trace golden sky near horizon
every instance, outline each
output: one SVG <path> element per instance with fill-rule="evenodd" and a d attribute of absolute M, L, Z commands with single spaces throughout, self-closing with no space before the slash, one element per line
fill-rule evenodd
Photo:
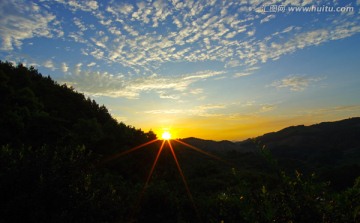
<path fill-rule="evenodd" d="M 327 121 L 334 121 L 360 115 L 360 19 L 360 0 L 281 0 L 277 1 L 219 0 L 138 0 L 110 1 L 88 0 L 79 1 L 69 0 L 40 1 L 26 0 L 0 1 L 0 59 L 35 67 L 44 75 L 49 75 L 59 83 L 65 83 L 95 100 L 101 105 L 105 105 L 117 120 L 145 131 L 153 130 L 161 137 L 163 129 L 169 129 L 175 138 L 194 137 L 219 140 L 240 140 L 261 135 L 267 132 L 276 131 L 288 126 L 303 124 L 307 125 Z"/>

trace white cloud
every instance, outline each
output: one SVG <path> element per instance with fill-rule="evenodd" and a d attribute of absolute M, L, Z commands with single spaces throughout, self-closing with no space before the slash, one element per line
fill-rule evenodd
<path fill-rule="evenodd" d="M 154 75 L 146 77 L 131 78 L 127 78 L 123 75 L 115 75 L 107 73 L 93 72 L 89 70 L 82 71 L 82 63 L 78 63 L 74 68 L 74 73 L 75 75 L 65 76 L 61 81 L 69 84 L 75 87 L 81 91 L 91 95 L 100 95 L 112 97 L 123 97 L 131 99 L 139 98 L 141 93 L 146 92 L 152 92 L 158 94 L 160 98 L 173 99 L 179 99 L 181 93 L 188 91 L 192 94 L 200 94 L 204 91 L 201 89 L 190 89 L 191 84 L 205 79 L 211 77 L 220 75 L 224 73 L 220 71 L 204 71 L 172 77 L 162 77 L 158 75 Z"/>
<path fill-rule="evenodd" d="M 125 31 L 127 31 L 130 35 L 134 36 L 134 37 L 139 35 L 139 32 L 134 29 L 130 26 L 128 25 L 124 25 L 124 27 L 123 27 Z"/>
<path fill-rule="evenodd" d="M 197 106 L 198 111 L 199 110 L 208 110 L 219 109 L 223 109 L 227 107 L 223 104 L 205 104 L 207 105 L 203 105 Z"/>
<path fill-rule="evenodd" d="M 119 11 L 120 13 L 128 15 L 128 14 L 132 13 L 133 9 L 134 9 L 133 5 L 124 3 L 119 9 Z"/>
<path fill-rule="evenodd" d="M 87 27 L 83 24 L 79 18 L 75 17 L 73 19 L 74 23 L 80 30 L 81 31 L 86 31 L 87 29 Z"/>
<path fill-rule="evenodd" d="M 252 74 L 251 72 L 243 72 L 239 73 L 235 73 L 234 76 L 235 78 L 240 77 L 248 76 Z"/>
<path fill-rule="evenodd" d="M 122 33 L 121 32 L 117 27 L 113 26 L 111 27 L 107 30 L 111 31 L 109 32 L 115 35 L 120 36 Z"/>
<path fill-rule="evenodd" d="M 281 80 L 275 81 L 270 85 L 279 89 L 282 88 L 287 88 L 291 90 L 292 91 L 303 91 L 311 84 L 319 81 L 323 79 L 324 78 L 314 78 L 303 76 L 302 76 L 291 75 Z"/>
<path fill-rule="evenodd" d="M 180 20 L 175 17 L 173 17 L 173 23 L 178 27 L 176 28 L 180 28 L 179 29 L 183 27 L 183 26 Z"/>
<path fill-rule="evenodd" d="M 115 1 L 105 2 L 86 0 L 82 1 L 68 0 L 43 0 L 33 4 L 26 4 L 21 1 L 9 0 L 0 2 L 0 36 L 2 40 L 1 46 L 3 50 L 10 50 L 16 48 L 20 48 L 24 40 L 36 37 L 58 38 L 63 35 L 62 27 L 69 22 L 66 17 L 59 18 L 48 12 L 54 7 L 64 7 L 74 15 L 69 21 L 79 29 L 64 29 L 66 34 L 64 42 L 68 41 L 77 44 L 75 48 L 84 55 L 91 56 L 99 64 L 98 59 L 110 66 L 120 64 L 125 70 L 133 75 L 139 74 L 150 75 L 159 71 L 166 63 L 188 62 L 195 63 L 199 61 L 222 63 L 225 68 L 230 69 L 234 77 L 241 77 L 251 75 L 253 71 L 244 68 L 255 67 L 270 60 L 275 60 L 287 54 L 312 46 L 316 46 L 326 42 L 345 38 L 360 33 L 359 19 L 348 15 L 340 15 L 332 16 L 326 14 L 317 21 L 317 26 L 311 26 L 309 22 L 295 26 L 285 26 L 276 30 L 271 29 L 257 32 L 257 28 L 264 25 L 273 25 L 275 14 L 270 14 L 253 11 L 249 11 L 249 7 L 256 8 L 263 6 L 263 1 L 221 1 L 217 0 L 195 1 L 160 0 L 148 1 L 130 1 L 119 3 Z M 170 79 L 157 77 L 146 81 L 140 79 L 124 80 L 129 86 L 120 88 L 117 93 L 133 97 L 138 97 L 140 92 L 149 91 L 157 92 L 160 97 L 178 97 L 164 89 L 170 89 Z M 208 78 L 219 79 L 225 77 L 220 73 L 213 72 L 195 73 L 175 78 L 188 90 L 191 83 Z M 61 66 L 62 71 L 68 70 L 81 74 L 85 72 L 81 69 L 90 69 L 92 63 L 68 68 L 67 62 Z M 296 0 L 282 1 L 284 5 L 308 5 L 315 2 Z M 104 93 L 110 95 L 116 90 L 111 90 Z M 275 15 L 280 19 L 284 14 L 279 13 Z M 151 82 L 155 80 L 162 84 L 157 85 Z M 266 4 L 278 3 L 274 0 Z M 147 82 L 147 90 L 143 88 Z M 240 7 L 246 7 L 245 11 Z M 293 87 L 290 89 L 302 89 Z"/>
<path fill-rule="evenodd" d="M 106 8 L 106 12 L 107 11 L 117 16 L 120 16 L 119 12 L 120 13 L 123 15 L 128 16 L 133 13 L 134 7 L 134 6 L 130 4 L 126 3 L 121 3 L 123 4 L 114 4 L 110 5 Z"/>
<path fill-rule="evenodd" d="M 28 39 L 35 37 L 43 37 L 52 38 L 56 33 L 56 36 L 61 36 L 61 30 L 55 25 L 56 21 L 56 16 L 44 10 L 40 13 L 39 10 L 35 10 L 39 7 L 38 4 L 33 12 L 33 7 L 28 7 L 24 2 L 16 1 L 2 1 L 0 4 L 0 37 L 2 41 L 0 50 L 13 50 L 15 46 L 17 48 L 21 48 L 23 40 Z"/>
<path fill-rule="evenodd" d="M 152 110 L 144 111 L 145 114 L 180 114 L 185 112 L 185 110 L 179 109 L 168 109 L 162 110 L 158 109 L 156 110 Z"/>
<path fill-rule="evenodd" d="M 195 88 L 197 89 L 192 89 L 189 91 L 190 93 L 196 95 L 201 94 L 205 91 L 201 88 Z"/>
<path fill-rule="evenodd" d="M 73 33 L 75 32 L 70 32 L 68 36 L 69 37 L 75 41 L 75 42 L 82 43 L 87 43 L 88 41 L 83 37 L 83 33 L 81 32 Z"/>
<path fill-rule="evenodd" d="M 265 18 L 260 20 L 261 25 L 263 23 L 264 23 L 268 22 L 276 17 L 274 14 L 271 14 L 265 17 Z"/>
<path fill-rule="evenodd" d="M 61 69 L 65 74 L 69 69 L 68 65 L 64 62 L 63 61 L 61 68 Z"/>
<path fill-rule="evenodd" d="M 57 2 L 63 4 L 67 6 L 73 11 L 81 10 L 82 11 L 93 11 L 98 9 L 99 7 L 97 1 L 93 0 L 84 0 L 80 1 L 74 0 L 54 0 Z"/>
<path fill-rule="evenodd" d="M 225 73 L 222 71 L 201 71 L 196 73 L 195 73 L 184 77 L 183 80 L 191 80 L 191 79 L 195 80 L 200 79 L 204 79 L 215 76 Z"/>
<path fill-rule="evenodd" d="M 261 112 L 268 112 L 273 110 L 276 109 L 277 106 L 275 105 L 263 105 L 261 108 Z"/>
<path fill-rule="evenodd" d="M 81 71 L 82 63 L 78 63 L 78 65 L 77 63 L 74 69 L 74 74 L 79 75 L 80 75 Z"/>
<path fill-rule="evenodd" d="M 242 65 L 241 61 L 239 60 L 230 60 L 230 61 L 226 63 L 225 67 L 237 67 Z"/>
<path fill-rule="evenodd" d="M 254 36 L 256 31 L 255 29 L 248 31 L 247 34 L 249 37 Z"/>
<path fill-rule="evenodd" d="M 180 61 L 218 61 L 225 62 L 227 67 L 234 67 L 246 65 L 254 65 L 277 59 L 284 55 L 309 46 L 321 44 L 322 42 L 353 35 L 359 31 L 355 24 L 343 25 L 341 30 L 331 31 L 330 27 L 323 32 L 319 30 L 300 29 L 301 27 L 288 26 L 281 31 L 274 32 L 262 39 L 258 39 L 256 35 L 256 24 L 267 22 L 271 22 L 275 15 L 271 14 L 264 17 L 264 14 L 253 15 L 244 17 L 240 14 L 229 14 L 230 8 L 237 8 L 245 3 L 235 2 L 231 4 L 224 2 L 220 11 L 211 6 L 214 2 L 188 2 L 180 5 L 181 2 L 175 1 L 168 2 L 160 0 L 150 2 L 138 2 L 134 4 L 125 3 L 108 5 L 106 10 L 116 17 L 117 24 L 111 22 L 111 27 L 107 25 L 106 30 L 117 37 L 111 38 L 106 42 L 91 37 L 94 45 L 93 49 L 103 48 L 100 55 L 94 51 L 95 58 L 117 62 L 138 72 L 154 71 L 164 63 L 171 61 L 175 62 Z M 165 22 L 161 32 L 156 32 L 156 28 L 161 22 Z M 252 6 L 258 7 L 262 2 L 251 2 Z M 78 41 L 81 41 L 81 36 L 76 36 Z M 234 61 L 241 61 L 240 64 Z M 184 6 L 188 10 L 183 10 Z M 192 12 L 195 8 L 197 12 Z M 257 23 L 252 22 L 257 19 Z M 136 25 L 138 21 L 141 25 Z"/>
<path fill-rule="evenodd" d="M 217 117 L 224 116 L 224 114 L 214 112 L 217 110 L 225 109 L 227 105 L 221 104 L 206 104 L 204 105 L 200 105 L 192 108 L 182 109 L 162 109 L 148 110 L 143 112 L 146 114 L 151 114 L 158 115 L 165 114 L 169 114 L 180 115 L 178 114 L 189 116 L 211 117 Z"/>
<path fill-rule="evenodd" d="M 106 48 L 106 44 L 108 40 L 108 38 L 109 37 L 106 36 L 102 37 L 102 38 L 98 40 L 94 38 L 91 38 L 91 39 L 94 43 L 95 45 L 102 48 Z"/>
<path fill-rule="evenodd" d="M 90 67 L 95 66 L 97 64 L 94 62 L 89 63 L 87 66 Z"/>
<path fill-rule="evenodd" d="M 103 60 L 104 58 L 104 53 L 103 51 L 99 49 L 95 49 L 95 50 L 89 53 L 95 58 L 99 60 Z"/>
<path fill-rule="evenodd" d="M 237 32 L 238 31 L 232 31 L 234 32 L 230 32 L 224 37 L 228 39 L 233 38 L 236 36 Z"/>
<path fill-rule="evenodd" d="M 180 99 L 180 95 L 178 94 L 173 94 L 163 91 L 159 91 L 156 93 L 158 93 L 160 98 L 163 99 L 170 99 L 175 100 Z"/>
<path fill-rule="evenodd" d="M 43 65 L 45 67 L 52 70 L 55 70 L 56 68 L 52 60 L 48 60 L 44 62 Z"/>

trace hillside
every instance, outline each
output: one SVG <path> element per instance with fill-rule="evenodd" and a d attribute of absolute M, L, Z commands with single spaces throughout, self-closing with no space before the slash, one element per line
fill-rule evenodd
<path fill-rule="evenodd" d="M 360 118 L 352 118 L 333 122 L 325 122 L 309 126 L 294 126 L 286 128 L 277 132 L 268 133 L 255 139 L 264 144 L 269 148 L 273 150 L 286 149 L 286 148 L 293 149 L 307 148 L 310 151 L 321 147 L 325 150 L 338 148 L 343 150 L 347 150 L 360 147 Z"/>
<path fill-rule="evenodd" d="M 27 68 L 22 65 L 14 66 L 9 63 L 0 61 L 0 145 L 10 144 L 16 146 L 21 145 L 25 145 L 37 147 L 44 145 L 84 145 L 89 149 L 102 153 L 109 154 L 123 148 L 128 148 L 156 137 L 152 132 L 145 133 L 139 129 L 117 122 L 109 113 L 105 106 L 100 106 L 94 101 L 77 92 L 72 88 L 65 85 L 59 85 L 49 77 L 44 77 L 33 67 Z"/>
<path fill-rule="evenodd" d="M 229 160 L 237 156 L 238 158 L 248 154 L 246 159 L 241 161 L 248 166 L 254 166 L 250 164 L 254 162 L 259 163 L 261 159 L 260 150 L 263 146 L 276 158 L 281 168 L 286 169 L 297 169 L 308 173 L 315 172 L 319 174 L 325 180 L 329 180 L 335 188 L 344 188 L 353 184 L 356 177 L 360 176 L 360 118 L 352 118 L 333 122 L 326 122 L 308 126 L 301 125 L 288 127 L 276 132 L 268 133 L 258 137 L 239 142 L 203 140 L 194 138 L 187 138 L 183 140 L 204 150 L 220 154 L 228 154 Z"/>
<path fill-rule="evenodd" d="M 325 180 L 330 180 L 336 189 L 344 188 L 353 183 L 355 178 L 360 176 L 360 118 L 352 118 L 334 122 L 326 122 L 308 126 L 295 126 L 286 128 L 278 132 L 270 133 L 264 135 L 256 138 L 259 143 L 266 146 L 279 161 L 279 163 L 288 168 L 297 168 L 308 172 L 315 171 Z"/>
<path fill-rule="evenodd" d="M 97 167 L 96 164 L 105 156 L 123 151 L 150 140 L 156 137 L 152 132 L 146 133 L 141 130 L 116 121 L 109 113 L 105 106 L 100 106 L 93 100 L 65 85 L 60 85 L 49 77 L 45 77 L 32 67 L 28 68 L 20 64 L 16 66 L 10 63 L 0 61 L 0 198 L 2 205 L 0 212 L 0 222 L 113 222 L 125 217 L 126 210 L 120 211 L 129 201 L 130 194 L 135 193 L 132 182 L 142 177 L 141 173 L 134 171 L 140 161 L 145 162 L 147 154 L 141 154 L 128 161 L 121 162 L 122 169 L 116 170 L 105 167 Z M 135 176 L 128 180 L 123 180 L 127 176 Z"/>
<path fill-rule="evenodd" d="M 253 142 L 259 143 L 272 150 L 287 149 L 306 149 L 313 150 L 321 147 L 325 149 L 340 147 L 344 150 L 358 148 L 360 144 L 360 118 L 356 117 L 338 121 L 330 122 L 325 122 L 308 126 L 301 125 L 288 127 L 276 132 L 266 133 L 264 135 L 238 142 L 226 141 L 228 140 L 221 141 L 205 140 L 192 137 L 183 139 L 185 142 L 193 144 L 209 151 L 227 152 L 228 151 L 235 150 L 239 152 L 249 152 L 253 151 Z"/>
<path fill-rule="evenodd" d="M 105 106 L 100 106 L 93 100 L 65 85 L 60 85 L 49 77 L 44 77 L 35 69 L 0 61 L 0 201 L 0 222 L 202 222 L 360 222 L 360 202 L 358 198 L 360 190 L 359 166 L 359 118 L 305 127 L 304 126 L 290 127 L 280 131 L 240 142 L 202 140 L 194 138 L 183 139 L 183 141 L 206 151 L 202 153 L 175 140 L 170 140 L 171 146 L 160 140 L 151 132 L 146 133 L 141 130 L 116 121 L 109 113 Z M 137 150 L 131 150 L 149 141 L 150 145 Z M 321 174 L 317 178 L 313 171 Z M 261 150 L 262 145 L 266 145 L 265 150 Z"/>

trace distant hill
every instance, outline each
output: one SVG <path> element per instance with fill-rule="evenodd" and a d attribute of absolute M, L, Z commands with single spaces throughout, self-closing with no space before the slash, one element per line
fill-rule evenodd
<path fill-rule="evenodd" d="M 220 153 L 234 150 L 239 151 L 244 151 L 245 153 L 245 147 L 238 143 L 236 143 L 226 140 L 221 141 L 205 140 L 193 137 L 192 137 L 181 139 L 184 141 L 189 144 L 193 145 L 197 147 L 208 151 Z"/>
<path fill-rule="evenodd" d="M 221 141 L 205 140 L 193 137 L 181 139 L 184 141 L 207 151 L 222 152 L 234 151 L 241 152 L 257 152 L 259 145 L 264 146 L 269 149 L 274 153 L 280 156 L 293 155 L 300 155 L 296 152 L 301 149 L 302 153 L 317 153 L 321 151 L 335 150 L 338 149 L 346 153 L 351 153 L 351 151 L 359 149 L 360 145 L 360 118 L 357 117 L 333 122 L 325 122 L 309 126 L 300 125 L 288 127 L 276 132 L 268 133 L 258 137 L 238 142 L 233 142 L 225 140 Z"/>
<path fill-rule="evenodd" d="M 355 184 L 354 179 L 360 175 L 360 162 L 359 135 L 360 117 L 346 120 L 309 126 L 296 126 L 240 142 L 203 140 L 195 138 L 187 138 L 182 141 L 209 152 L 202 153 L 175 140 L 168 144 L 154 140 L 156 136 L 151 131 L 147 133 L 114 120 L 106 108 L 68 86 L 59 84 L 50 78 L 42 75 L 35 69 L 0 61 L 0 196 L 2 204 L 0 211 L 0 222 L 197 222 L 201 219 L 206 222 L 357 222 L 359 204 L 357 197 L 360 191 L 360 177 Z M 145 142 L 152 142 L 144 148 L 130 150 Z M 311 172 L 319 173 L 320 178 L 312 178 Z M 324 181 L 331 182 L 332 191 Z"/>
<path fill-rule="evenodd" d="M 357 163 L 360 158 L 360 118 L 352 118 L 333 122 L 325 122 L 309 126 L 294 126 L 286 128 L 277 132 L 269 133 L 254 139 L 256 141 L 265 146 L 277 157 L 284 157 L 308 161 L 318 162 L 323 165 L 325 164 L 334 165 L 338 162 L 344 161 L 351 163 Z"/>
<path fill-rule="evenodd" d="M 248 139 L 240 142 L 220 141 L 203 140 L 195 138 L 190 138 L 182 139 L 186 142 L 204 150 L 220 154 L 223 153 L 227 154 L 229 158 L 244 162 L 249 162 L 249 156 L 245 159 L 240 159 L 243 155 L 251 153 L 251 162 L 260 162 L 260 151 L 263 146 L 275 157 L 279 165 L 282 169 L 291 170 L 297 169 L 309 173 L 316 172 L 325 180 L 330 180 L 339 190 L 353 184 L 354 179 L 360 175 L 360 118 L 356 117 L 343 120 L 331 122 L 325 122 L 308 126 L 301 125 L 288 127 L 276 132 L 268 133 L 252 139 Z M 258 153 L 258 159 L 253 158 Z"/>
<path fill-rule="evenodd" d="M 329 148 L 342 147 L 343 149 L 347 149 L 359 146 L 360 140 L 360 118 L 352 118 L 333 122 L 325 122 L 309 126 L 302 125 L 289 127 L 276 132 L 264 134 L 264 135 L 256 138 L 257 141 L 260 141 L 271 149 L 288 147 L 295 148 L 305 147 L 308 148 L 317 148 L 320 146 L 324 148 Z"/>

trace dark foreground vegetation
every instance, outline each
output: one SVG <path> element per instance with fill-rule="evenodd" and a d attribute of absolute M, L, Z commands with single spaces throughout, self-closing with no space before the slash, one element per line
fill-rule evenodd
<path fill-rule="evenodd" d="M 49 77 L 44 77 L 31 67 L 27 68 L 21 65 L 14 66 L 6 62 L 0 62 L 0 222 L 268 222 L 360 222 L 360 183 L 358 162 L 360 163 L 359 144 L 344 142 L 342 134 L 338 134 L 338 144 L 330 150 L 312 147 L 296 148 L 303 140 L 294 141 L 292 134 L 277 140 L 274 134 L 239 143 L 241 149 L 207 150 L 230 162 L 225 163 L 195 152 L 174 141 L 173 145 L 193 197 L 193 203 L 189 198 L 168 147 L 164 148 L 151 180 L 144 192 L 143 187 L 161 143 L 161 140 L 132 153 L 111 160 L 107 158 L 157 138 L 151 131 L 147 133 L 113 119 L 106 108 L 87 98 L 70 87 L 58 84 Z M 335 136 L 324 132 L 308 133 L 316 141 Z M 355 138 L 359 136 L 359 119 L 352 119 L 357 125 L 351 127 Z M 286 143 L 280 144 L 288 139 L 294 144 L 290 151 Z"/>

